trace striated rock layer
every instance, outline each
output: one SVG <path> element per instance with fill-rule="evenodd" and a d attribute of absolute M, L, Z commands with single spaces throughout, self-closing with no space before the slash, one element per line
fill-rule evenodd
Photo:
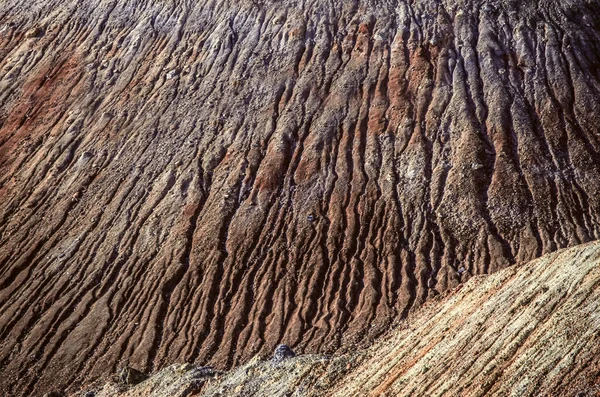
<path fill-rule="evenodd" d="M 37 395 L 47 390 L 97 378 L 126 361 L 147 372 L 174 362 L 210 362 L 223 369 L 284 342 L 303 352 L 331 352 L 344 343 L 372 338 L 416 305 L 474 275 L 488 273 L 564 247 L 600 238 L 600 6 L 596 0 L 489 1 L 479 0 L 352 1 L 330 0 L 179 1 L 167 0 L 5 0 L 0 5 L 0 388 L 8 395 Z"/>
<path fill-rule="evenodd" d="M 600 244 L 596 242 L 545 256 L 524 266 L 515 266 L 484 278 L 474 278 L 441 301 L 428 304 L 367 350 L 333 357 L 308 355 L 291 358 L 277 365 L 267 361 L 252 361 L 226 374 L 206 375 L 206 371 L 192 366 L 172 366 L 154 375 L 147 381 L 127 390 L 116 384 L 108 384 L 97 389 L 97 397 L 118 397 L 255 396 L 461 396 L 465 397 L 480 396 L 596 396 L 600 393 Z"/>

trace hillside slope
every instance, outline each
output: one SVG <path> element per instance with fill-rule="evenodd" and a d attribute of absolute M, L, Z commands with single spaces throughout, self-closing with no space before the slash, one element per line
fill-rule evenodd
<path fill-rule="evenodd" d="M 119 0 L 5 0 L 0 3 L 0 389 L 11 395 L 37 395 L 52 388 L 73 385 L 83 373 L 91 380 L 115 369 L 124 361 L 147 372 L 174 362 L 209 362 L 224 370 L 284 342 L 303 352 L 326 353 L 376 336 L 419 304 L 466 279 L 600 237 L 600 5 L 594 0 L 486 1 L 482 0 L 350 1 L 328 0 L 245 1 Z"/>
<path fill-rule="evenodd" d="M 253 361 L 227 373 L 216 374 L 190 366 L 173 366 L 158 373 L 145 382 L 122 393 L 112 384 L 99 390 L 97 397 L 185 397 L 196 391 L 198 396 L 403 396 L 597 396 L 600 392 L 600 244 L 595 242 L 545 256 L 528 264 L 509 268 L 493 275 L 471 279 L 459 290 L 440 300 L 428 304 L 367 350 L 333 357 L 326 356 L 302 355 L 274 364 L 270 361 Z"/>

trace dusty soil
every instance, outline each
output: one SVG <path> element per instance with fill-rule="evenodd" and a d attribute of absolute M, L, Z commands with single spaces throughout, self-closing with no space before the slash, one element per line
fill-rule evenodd
<path fill-rule="evenodd" d="M 130 388 L 116 382 L 96 387 L 97 397 L 185 397 L 194 395 L 206 397 L 349 396 L 532 396 L 592 397 L 600 395 L 600 365 L 597 359 L 600 355 L 600 242 L 596 242 L 549 255 L 522 266 L 515 266 L 492 275 L 472 278 L 460 290 L 450 292 L 444 299 L 431 300 L 424 307 L 411 315 L 370 348 L 338 356 L 301 355 L 281 361 L 255 359 L 225 374 L 189 365 L 172 366 L 155 374 L 147 381 Z"/>
<path fill-rule="evenodd" d="M 486 1 L 482 0 L 350 1 L 333 0 L 233 1 L 3 0 L 0 4 L 0 388 L 7 396 L 35 396 L 56 388 L 73 388 L 115 371 L 124 361 L 147 373 L 177 362 L 209 363 L 223 370 L 284 343 L 301 352 L 325 353 L 373 339 L 413 308 L 475 275 L 489 273 L 565 247 L 600 238 L 600 5 L 594 0 Z"/>

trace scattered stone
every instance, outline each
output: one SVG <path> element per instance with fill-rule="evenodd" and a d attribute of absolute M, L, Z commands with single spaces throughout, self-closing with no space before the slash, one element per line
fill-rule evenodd
<path fill-rule="evenodd" d="M 203 367 L 197 367 L 193 369 L 193 373 L 195 378 L 211 378 L 217 375 L 219 373 L 211 366 L 205 366 Z"/>
<path fill-rule="evenodd" d="M 117 374 L 119 382 L 123 384 L 128 386 L 132 386 L 138 384 L 142 382 L 148 378 L 148 376 L 142 372 L 128 366 L 125 366 L 119 370 L 118 374 Z"/>
<path fill-rule="evenodd" d="M 181 372 L 185 372 L 190 370 L 194 368 L 193 367 L 191 364 L 187 363 L 180 365 L 179 369 Z"/>
<path fill-rule="evenodd" d="M 276 348 L 274 352 L 273 357 L 271 361 L 274 364 L 279 364 L 288 359 L 296 356 L 295 352 L 288 346 L 284 344 L 279 344 Z"/>
<path fill-rule="evenodd" d="M 38 38 L 43 36 L 44 35 L 44 31 L 42 28 L 38 27 L 34 27 L 27 31 L 25 35 L 28 38 Z"/>
<path fill-rule="evenodd" d="M 488 4 L 486 4 L 483 8 L 483 10 L 484 12 L 489 14 L 495 12 L 495 8 L 492 6 Z"/>
<path fill-rule="evenodd" d="M 168 72 L 166 76 L 166 79 L 169 80 L 177 76 L 178 74 L 177 70 L 172 70 Z"/>

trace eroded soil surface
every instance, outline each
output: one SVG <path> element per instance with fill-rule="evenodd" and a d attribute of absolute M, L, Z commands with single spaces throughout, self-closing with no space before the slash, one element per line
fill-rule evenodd
<path fill-rule="evenodd" d="M 492 275 L 472 278 L 460 289 L 450 293 L 443 299 L 430 300 L 424 307 L 411 315 L 370 348 L 336 356 L 301 355 L 281 361 L 255 359 L 227 373 L 186 365 L 173 365 L 153 375 L 148 381 L 129 387 L 117 381 L 89 389 L 97 392 L 97 397 L 185 397 L 193 395 L 207 397 L 320 396 L 432 396 L 506 396 L 591 397 L 600 395 L 600 365 L 597 359 L 600 354 L 600 243 L 596 242 L 545 256 L 522 266 L 515 266 Z"/>
<path fill-rule="evenodd" d="M 114 371 L 125 361 L 147 373 L 177 362 L 211 363 L 221 370 L 271 350 L 281 341 L 302 352 L 326 353 L 374 338 L 417 305 L 475 275 L 493 272 L 562 248 L 600 238 L 600 5 L 594 0 L 489 1 L 479 0 L 353 1 L 331 0 L 180 1 L 166 0 L 3 0 L 0 4 L 0 389 L 9 395 L 38 395 L 55 388 L 74 387 Z"/>

